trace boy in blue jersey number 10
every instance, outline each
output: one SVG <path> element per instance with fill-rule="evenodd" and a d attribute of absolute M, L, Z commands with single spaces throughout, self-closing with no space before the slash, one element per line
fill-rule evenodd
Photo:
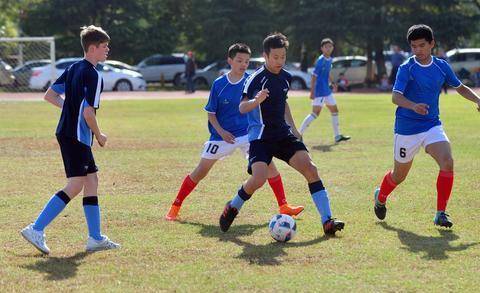
<path fill-rule="evenodd" d="M 330 87 L 330 82 L 334 83 L 331 72 L 332 63 L 333 59 L 331 55 L 334 48 L 334 43 L 329 37 L 321 41 L 320 47 L 322 54 L 318 59 L 315 65 L 315 68 L 311 80 L 310 98 L 312 101 L 312 113 L 306 116 L 299 130 L 299 131 L 302 136 L 308 127 L 320 114 L 323 106 L 326 105 L 331 113 L 331 120 L 334 133 L 334 138 L 336 143 L 349 140 L 351 136 L 345 136 L 340 133 L 339 124 L 339 110 L 337 104 Z"/>
<path fill-rule="evenodd" d="M 328 195 L 318 174 L 317 168 L 313 163 L 304 144 L 299 140 L 300 135 L 296 129 L 287 100 L 287 96 L 292 78 L 291 74 L 284 70 L 288 45 L 288 40 L 283 34 L 275 33 L 267 37 L 263 43 L 264 56 L 266 63 L 248 78 L 244 86 L 243 97 L 239 107 L 240 113 L 248 113 L 248 138 L 250 142 L 248 172 L 253 175 L 242 185 L 233 199 L 227 203 L 219 220 L 221 230 L 226 233 L 245 202 L 250 198 L 255 191 L 262 187 L 267 180 L 273 157 L 283 160 L 303 175 L 306 179 L 314 202 L 321 216 L 324 232 L 332 236 L 337 231 L 343 229 L 344 223 L 332 218 Z"/>
<path fill-rule="evenodd" d="M 227 61 L 231 68 L 229 72 L 215 80 L 212 86 L 209 99 L 205 109 L 208 114 L 208 127 L 211 135 L 210 140 L 205 143 L 200 162 L 194 170 L 184 178 L 180 189 L 165 218 L 171 221 L 176 220 L 183 202 L 201 180 L 205 177 L 216 162 L 232 154 L 236 149 L 240 149 L 245 155 L 248 155 L 249 145 L 247 130 L 248 125 L 247 116 L 239 112 L 239 104 L 242 97 L 243 86 L 247 77 L 245 72 L 248 67 L 251 54 L 250 48 L 246 44 L 237 43 L 229 47 Z M 269 166 L 268 173 L 268 181 L 277 199 L 279 207 L 280 213 L 296 216 L 303 211 L 303 206 L 291 206 L 287 203 L 280 174 L 273 163 Z"/>
<path fill-rule="evenodd" d="M 20 232 L 22 236 L 44 254 L 49 254 L 50 251 L 46 244 L 44 230 L 62 211 L 71 200 L 83 190 L 83 206 L 89 233 L 86 248 L 87 252 L 119 248 L 119 244 L 113 242 L 100 233 L 100 212 L 97 195 L 98 183 L 97 170 L 91 148 L 94 136 L 101 147 L 105 146 L 108 137 L 100 131 L 96 117 L 96 111 L 99 107 L 100 95 L 103 88 L 103 80 L 100 74 L 95 68 L 98 63 L 106 60 L 109 50 L 108 44 L 110 40 L 109 36 L 102 28 L 91 25 L 83 28 L 80 34 L 81 42 L 84 52 L 84 59 L 69 66 L 48 90 L 45 94 L 44 99 L 62 110 L 56 133 L 66 173 L 67 183 L 65 187 L 52 196 L 34 223 L 29 225 Z M 65 100 L 59 95 L 65 94 Z"/>
<path fill-rule="evenodd" d="M 432 28 L 424 24 L 411 26 L 407 33 L 407 39 L 414 55 L 402 64 L 398 70 L 393 90 L 392 102 L 398 106 L 396 111 L 394 145 L 394 169 L 385 175 L 379 188 L 375 191 L 374 200 L 374 210 L 377 217 L 382 220 L 386 217 L 386 202 L 387 198 L 397 185 L 404 181 L 412 165 L 414 157 L 421 147 L 436 161 L 440 169 L 437 178 L 437 211 L 434 218 L 434 225 L 450 228 L 453 224 L 446 212 L 447 203 L 452 190 L 454 175 L 454 165 L 449 140 L 444 131 L 439 116 L 439 97 L 443 84 L 446 83 L 455 88 L 460 95 L 477 104 L 480 111 L 480 99 L 471 89 L 461 83 L 448 63 L 444 60 L 432 56 L 431 52 L 435 44 Z"/>

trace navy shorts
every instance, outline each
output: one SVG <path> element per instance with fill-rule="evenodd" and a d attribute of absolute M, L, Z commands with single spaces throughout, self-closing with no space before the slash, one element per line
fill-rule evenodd
<path fill-rule="evenodd" d="M 95 163 L 92 151 L 90 147 L 80 142 L 75 138 L 66 137 L 62 136 L 57 136 L 57 140 L 59 144 L 65 169 L 66 177 L 69 178 L 71 177 L 86 176 L 91 173 L 96 173 L 98 169 Z"/>
<path fill-rule="evenodd" d="M 256 162 L 265 162 L 268 166 L 274 157 L 284 161 L 288 164 L 290 159 L 294 156 L 296 152 L 301 151 L 308 151 L 305 145 L 296 137 L 292 134 L 282 139 L 278 140 L 255 140 L 250 142 L 249 153 L 248 173 L 252 174 L 251 166 Z"/>

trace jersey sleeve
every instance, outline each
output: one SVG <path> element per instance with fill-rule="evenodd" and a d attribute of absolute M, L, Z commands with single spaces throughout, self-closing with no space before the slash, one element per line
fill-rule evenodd
<path fill-rule="evenodd" d="M 407 66 L 403 65 L 401 66 L 400 66 L 397 72 L 397 73 L 393 89 L 394 92 L 399 92 L 397 93 L 403 94 L 406 88 L 409 78 L 409 70 Z"/>
<path fill-rule="evenodd" d="M 86 94 L 85 99 L 88 105 L 96 109 L 100 108 L 99 107 L 100 98 L 100 94 L 102 90 L 102 78 L 98 72 L 91 70 L 86 71 L 85 82 Z"/>
<path fill-rule="evenodd" d="M 445 74 L 446 74 L 445 78 L 445 82 L 449 85 L 455 88 L 457 88 L 462 84 L 461 82 L 456 75 L 450 65 L 446 61 L 445 64 Z"/>
<path fill-rule="evenodd" d="M 57 80 L 52 84 L 51 89 L 60 95 L 65 93 L 65 83 L 68 70 L 68 67 Z"/>
<path fill-rule="evenodd" d="M 322 60 L 323 59 L 318 59 L 315 66 L 313 73 L 313 75 L 317 76 L 321 74 Z"/>
<path fill-rule="evenodd" d="M 254 99 L 258 91 L 255 80 L 254 75 L 251 75 L 246 81 L 243 92 L 243 98 Z"/>
<path fill-rule="evenodd" d="M 215 82 L 212 86 L 210 93 L 210 95 L 207 103 L 204 109 L 205 109 L 205 111 L 209 113 L 216 114 L 218 106 L 218 94 L 216 88 L 217 88 Z"/>

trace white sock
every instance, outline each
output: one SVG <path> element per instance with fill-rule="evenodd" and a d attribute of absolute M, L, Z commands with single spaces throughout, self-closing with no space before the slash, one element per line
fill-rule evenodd
<path fill-rule="evenodd" d="M 306 116 L 299 130 L 300 134 L 304 135 L 303 134 L 308 127 L 318 116 L 316 114 L 312 113 L 310 113 L 310 114 Z"/>
<path fill-rule="evenodd" d="M 339 136 L 340 135 L 339 126 L 339 120 L 338 113 L 332 113 L 331 117 L 333 130 L 334 132 L 335 137 Z"/>

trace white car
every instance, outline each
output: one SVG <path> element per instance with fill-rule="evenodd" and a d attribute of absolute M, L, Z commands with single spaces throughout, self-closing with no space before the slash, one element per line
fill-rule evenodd
<path fill-rule="evenodd" d="M 141 74 L 132 70 L 120 69 L 104 64 L 99 63 L 96 68 L 101 73 L 104 83 L 104 91 L 141 91 L 146 89 L 146 83 Z M 29 88 L 36 90 L 45 90 L 50 86 L 52 74 L 51 73 L 52 67 L 49 63 L 48 65 L 33 68 L 29 83 Z M 83 58 L 65 58 L 58 60 L 55 64 L 54 75 L 56 79 L 64 72 L 67 67 Z"/>
<path fill-rule="evenodd" d="M 309 73 L 301 71 L 298 66 L 297 66 L 292 63 L 287 63 L 284 67 L 292 76 L 292 81 L 290 87 L 293 90 L 299 90 L 306 89 L 310 88 L 311 76 Z M 246 72 L 249 74 L 253 73 L 260 67 L 265 63 L 265 59 L 262 56 L 257 58 L 251 58 L 249 65 Z M 226 67 L 220 70 L 220 75 L 227 73 L 230 69 L 228 64 Z"/>
<path fill-rule="evenodd" d="M 446 53 L 448 60 L 452 68 L 457 75 L 465 84 L 473 86 L 475 83 L 473 79 L 474 75 L 480 67 L 480 48 L 457 48 L 459 49 L 454 49 L 447 52 Z"/>

